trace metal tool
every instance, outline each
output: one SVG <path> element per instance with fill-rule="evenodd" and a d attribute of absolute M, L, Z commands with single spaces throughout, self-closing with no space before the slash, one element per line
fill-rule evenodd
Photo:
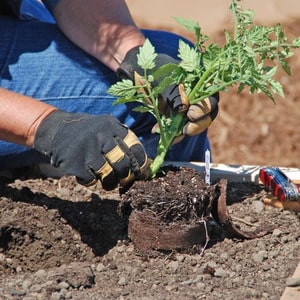
<path fill-rule="evenodd" d="M 299 189 L 296 184 L 291 181 L 279 168 L 275 167 L 268 167 L 260 169 L 259 176 L 261 181 L 269 192 L 270 192 L 282 202 L 287 201 L 300 201 L 300 193 Z"/>

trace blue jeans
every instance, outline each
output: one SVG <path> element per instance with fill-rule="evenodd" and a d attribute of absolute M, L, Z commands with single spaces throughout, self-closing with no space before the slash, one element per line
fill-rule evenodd
<path fill-rule="evenodd" d="M 155 122 L 154 118 L 148 114 L 133 112 L 132 108 L 134 104 L 113 106 L 115 98 L 107 93 L 108 88 L 117 80 L 115 73 L 95 59 L 78 48 L 63 35 L 51 18 L 39 18 L 44 21 L 33 19 L 20 20 L 13 17 L 0 16 L 0 86 L 5 88 L 34 98 L 57 107 L 62 110 L 70 112 L 83 112 L 93 114 L 112 114 L 132 129 L 142 142 L 149 156 L 155 157 L 158 136 L 151 133 L 151 129 Z M 48 158 L 29 148 L 0 140 L 0 169 L 21 167 L 48 161 Z M 204 161 L 204 153 L 209 147 L 206 131 L 195 137 L 187 137 L 180 143 L 170 149 L 167 159 L 174 161 Z M 144 34 L 151 42 L 158 53 L 165 53 L 176 58 L 177 54 L 179 36 L 168 32 L 144 30 Z"/>

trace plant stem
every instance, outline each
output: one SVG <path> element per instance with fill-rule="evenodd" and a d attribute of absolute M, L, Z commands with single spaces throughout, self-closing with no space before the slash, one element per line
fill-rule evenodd
<path fill-rule="evenodd" d="M 172 144 L 173 140 L 179 135 L 180 135 L 182 129 L 184 116 L 185 116 L 184 113 L 176 113 L 178 114 L 173 114 L 171 117 L 171 124 L 168 129 L 164 128 L 162 122 L 158 123 L 160 128 L 160 138 L 158 144 L 157 153 L 155 158 L 151 164 L 150 169 L 151 167 L 151 177 L 154 178 L 160 169 L 163 164 L 168 150 Z"/>

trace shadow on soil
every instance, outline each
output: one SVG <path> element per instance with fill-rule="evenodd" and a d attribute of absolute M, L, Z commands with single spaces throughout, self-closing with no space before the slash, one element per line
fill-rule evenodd
<path fill-rule="evenodd" d="M 75 202 L 55 197 L 50 197 L 41 192 L 37 193 L 33 192 L 27 187 L 22 187 L 21 189 L 10 187 L 0 182 L 0 196 L 10 199 L 16 203 L 25 203 L 44 208 L 45 217 L 47 217 L 47 211 L 52 210 L 57 210 L 57 214 L 56 218 L 61 222 L 65 224 L 69 224 L 72 228 L 80 234 L 81 241 L 89 246 L 96 256 L 101 256 L 107 253 L 111 248 L 115 246 L 118 240 L 123 239 L 127 237 L 127 220 L 121 217 L 118 213 L 118 209 L 119 201 L 115 200 L 101 199 L 97 194 L 92 194 L 91 201 L 83 201 Z"/>

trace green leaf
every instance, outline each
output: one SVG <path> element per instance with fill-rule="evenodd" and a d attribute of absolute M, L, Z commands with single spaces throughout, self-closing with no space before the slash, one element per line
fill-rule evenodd
<path fill-rule="evenodd" d="M 174 78 L 170 77 L 166 77 L 161 80 L 160 81 L 158 85 L 153 89 L 155 93 L 155 95 L 160 95 L 166 88 L 172 86 L 170 85 L 176 84 L 176 80 L 175 82 Z"/>
<path fill-rule="evenodd" d="M 289 75 L 291 75 L 291 70 L 289 65 L 288 62 L 284 61 L 282 61 L 281 64 L 282 67 L 285 72 Z"/>
<path fill-rule="evenodd" d="M 133 111 L 143 113 L 149 112 L 152 113 L 152 111 L 150 107 L 142 106 L 136 106 L 138 107 L 134 107 L 133 110 Z"/>
<path fill-rule="evenodd" d="M 118 97 L 122 97 L 130 99 L 131 98 L 135 95 L 137 89 L 136 88 L 131 80 L 125 79 L 123 80 L 118 82 L 113 85 L 108 89 L 108 93 Z"/>
<path fill-rule="evenodd" d="M 267 80 L 273 77 L 276 73 L 278 68 L 276 67 L 278 66 L 273 66 L 275 67 L 269 67 L 267 72 L 266 74 L 266 78 Z"/>
<path fill-rule="evenodd" d="M 178 57 L 181 59 L 180 66 L 188 72 L 193 72 L 200 64 L 200 57 L 199 53 L 196 49 L 191 47 L 186 43 L 181 40 L 179 42 L 179 52 Z"/>
<path fill-rule="evenodd" d="M 178 64 L 173 63 L 169 63 L 162 66 L 155 70 L 152 75 L 154 76 L 154 80 L 159 81 L 157 80 L 161 80 L 161 79 L 171 75 L 177 68 L 178 70 Z"/>
<path fill-rule="evenodd" d="M 184 27 L 188 30 L 194 32 L 196 31 L 194 30 L 200 29 L 199 23 L 192 20 L 188 20 L 183 18 L 177 17 L 173 17 L 173 18 L 176 22 Z"/>
<path fill-rule="evenodd" d="M 277 94 L 281 96 L 282 97 L 284 97 L 284 93 L 282 85 L 277 81 L 275 80 L 270 80 L 270 83 L 269 81 L 272 90 L 274 94 Z"/>
<path fill-rule="evenodd" d="M 123 97 L 119 97 L 121 98 L 118 98 L 114 101 L 112 105 L 114 106 L 122 104 L 125 104 L 130 102 L 134 102 L 137 101 L 133 98 L 131 99 Z"/>
<path fill-rule="evenodd" d="M 300 37 L 296 38 L 295 38 L 292 43 L 293 46 L 298 48 L 299 46 L 300 48 Z"/>
<path fill-rule="evenodd" d="M 138 59 L 137 62 L 140 67 L 145 70 L 150 70 L 154 68 L 156 64 L 155 65 L 155 60 L 157 56 L 156 52 L 155 54 L 155 49 L 154 47 L 148 39 L 146 39 L 145 43 L 140 47 L 139 52 L 137 56 Z"/>

